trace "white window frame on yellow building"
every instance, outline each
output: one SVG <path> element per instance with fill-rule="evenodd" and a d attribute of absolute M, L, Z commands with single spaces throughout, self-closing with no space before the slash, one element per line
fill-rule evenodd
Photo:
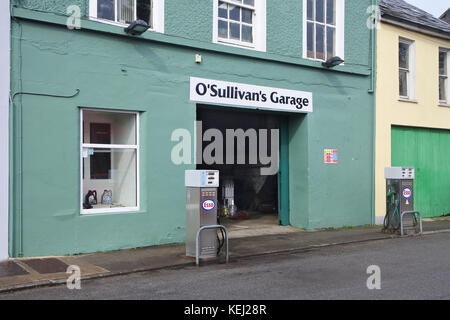
<path fill-rule="evenodd" d="M 446 54 L 446 58 L 445 73 L 441 75 L 440 68 L 439 69 L 439 83 L 442 77 L 443 78 L 445 79 L 444 90 L 445 95 L 445 99 L 440 99 L 440 91 L 439 93 L 439 105 L 442 106 L 450 106 L 450 82 L 449 78 L 450 70 L 450 49 L 444 48 L 439 48 L 439 54 L 444 53 Z M 440 64 L 440 59 L 439 62 Z M 439 89 L 440 90 L 440 86 Z"/>
<path fill-rule="evenodd" d="M 400 93 L 400 87 L 399 90 L 399 100 L 402 101 L 413 102 L 417 102 L 415 99 L 415 85 L 416 81 L 415 52 L 415 42 L 416 41 L 400 37 L 399 40 L 399 45 L 404 44 L 408 45 L 408 68 L 406 69 L 398 66 L 399 71 L 398 74 L 399 77 L 398 82 L 400 86 L 400 71 L 407 71 L 407 84 L 406 82 L 407 90 L 407 95 L 403 97 Z M 398 52 L 398 56 L 401 54 Z"/>

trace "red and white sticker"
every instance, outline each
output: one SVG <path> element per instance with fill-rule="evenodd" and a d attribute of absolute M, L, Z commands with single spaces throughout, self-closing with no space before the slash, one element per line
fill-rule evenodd
<path fill-rule="evenodd" d="M 214 209 L 216 205 L 214 200 L 209 199 L 202 201 L 202 208 L 206 211 L 210 211 Z"/>
<path fill-rule="evenodd" d="M 402 192 L 402 195 L 404 199 L 410 199 L 412 195 L 412 191 L 411 188 L 407 187 L 405 187 Z"/>

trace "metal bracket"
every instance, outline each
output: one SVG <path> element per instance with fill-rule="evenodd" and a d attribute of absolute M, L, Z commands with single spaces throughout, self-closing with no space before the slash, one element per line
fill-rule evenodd
<path fill-rule="evenodd" d="M 204 226 L 199 228 L 197 232 L 196 239 L 196 265 L 199 266 L 199 257 L 200 253 L 199 244 L 199 238 L 201 231 L 208 229 L 220 229 L 224 230 L 225 234 L 226 244 L 226 263 L 230 262 L 229 261 L 229 249 L 228 232 L 226 228 L 224 226 L 220 225 L 210 225 L 208 226 Z"/>
<path fill-rule="evenodd" d="M 423 232 L 422 215 L 417 211 L 404 211 L 401 215 L 400 220 L 401 232 L 401 236 L 405 235 L 404 234 L 403 227 L 403 219 L 404 215 L 410 214 L 414 215 L 418 214 L 419 216 L 420 234 L 424 233 Z"/>

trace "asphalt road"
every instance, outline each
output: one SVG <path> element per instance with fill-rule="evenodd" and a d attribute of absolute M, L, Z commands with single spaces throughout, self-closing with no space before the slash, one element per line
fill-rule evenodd
<path fill-rule="evenodd" d="M 175 270 L 164 270 L 86 281 L 82 282 L 80 290 L 70 290 L 63 286 L 33 289 L 0 295 L 0 299 L 157 299 L 245 300 L 252 299 L 260 300 L 273 299 L 277 300 L 306 299 L 450 299 L 450 232 L 431 235 L 323 248 L 301 253 L 265 256 L 234 261 L 227 265 L 221 264 L 208 265 L 200 268 L 192 267 Z M 368 290 L 367 285 L 367 268 L 372 265 L 379 266 L 381 274 L 381 289 Z"/>

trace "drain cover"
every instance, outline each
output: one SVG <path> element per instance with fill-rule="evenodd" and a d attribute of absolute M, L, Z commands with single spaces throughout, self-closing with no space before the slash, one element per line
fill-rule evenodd
<path fill-rule="evenodd" d="M 3 277 L 8 277 L 22 275 L 28 274 L 29 273 L 25 270 L 19 265 L 12 261 L 6 261 L 4 262 L 0 262 L 0 278 Z"/>
<path fill-rule="evenodd" d="M 61 261 L 55 258 L 47 258 L 45 259 L 33 259 L 24 261 L 22 262 L 26 264 L 38 272 L 42 274 L 55 273 L 66 272 L 68 265 Z"/>

